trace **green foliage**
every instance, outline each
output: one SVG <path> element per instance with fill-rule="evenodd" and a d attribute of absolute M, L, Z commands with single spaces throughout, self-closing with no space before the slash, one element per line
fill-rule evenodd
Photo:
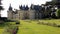
<path fill-rule="evenodd" d="M 57 12 L 57 17 L 60 17 L 60 9 L 58 9 Z"/>
<path fill-rule="evenodd" d="M 0 24 L 0 34 L 12 34 L 13 31 L 15 31 L 16 27 L 17 29 L 16 22 L 6 22 L 2 24 Z"/>

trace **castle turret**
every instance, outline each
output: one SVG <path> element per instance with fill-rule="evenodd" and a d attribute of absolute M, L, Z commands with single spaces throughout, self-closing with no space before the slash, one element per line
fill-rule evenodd
<path fill-rule="evenodd" d="M 8 19 L 13 19 L 13 11 L 11 5 L 11 3 L 8 10 Z"/>
<path fill-rule="evenodd" d="M 9 10 L 10 11 L 12 11 L 12 8 L 10 3 Z"/>

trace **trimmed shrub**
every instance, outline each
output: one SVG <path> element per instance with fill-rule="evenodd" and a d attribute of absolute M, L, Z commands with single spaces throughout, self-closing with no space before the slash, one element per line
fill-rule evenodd
<path fill-rule="evenodd" d="M 17 21 L 16 24 L 20 24 L 21 23 Z"/>
<path fill-rule="evenodd" d="M 7 27 L 6 32 L 12 34 L 16 34 L 18 30 L 18 26 L 9 26 L 11 27 Z"/>
<path fill-rule="evenodd" d="M 60 27 L 60 25 L 56 26 L 59 27 Z"/>

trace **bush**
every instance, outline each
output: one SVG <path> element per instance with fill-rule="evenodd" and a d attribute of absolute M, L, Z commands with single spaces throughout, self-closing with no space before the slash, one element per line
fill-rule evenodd
<path fill-rule="evenodd" d="M 57 9 L 56 13 L 57 11 L 57 17 L 60 18 L 60 9 Z"/>
<path fill-rule="evenodd" d="M 7 27 L 7 31 L 5 32 L 12 34 L 16 34 L 18 30 L 18 26 L 9 26 L 11 27 Z"/>
<path fill-rule="evenodd" d="M 16 24 L 20 24 L 21 23 L 17 21 Z"/>

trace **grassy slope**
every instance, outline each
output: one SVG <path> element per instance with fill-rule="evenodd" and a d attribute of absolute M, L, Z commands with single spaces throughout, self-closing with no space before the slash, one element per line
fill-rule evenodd
<path fill-rule="evenodd" d="M 17 34 L 60 34 L 60 28 L 51 26 L 43 25 L 37 24 L 38 21 L 33 21 L 27 22 L 23 20 L 20 21 L 21 25 L 19 25 L 19 29 Z M 44 22 L 46 21 L 47 22 L 55 22 L 59 24 L 59 21 L 57 20 L 39 20 Z"/>

